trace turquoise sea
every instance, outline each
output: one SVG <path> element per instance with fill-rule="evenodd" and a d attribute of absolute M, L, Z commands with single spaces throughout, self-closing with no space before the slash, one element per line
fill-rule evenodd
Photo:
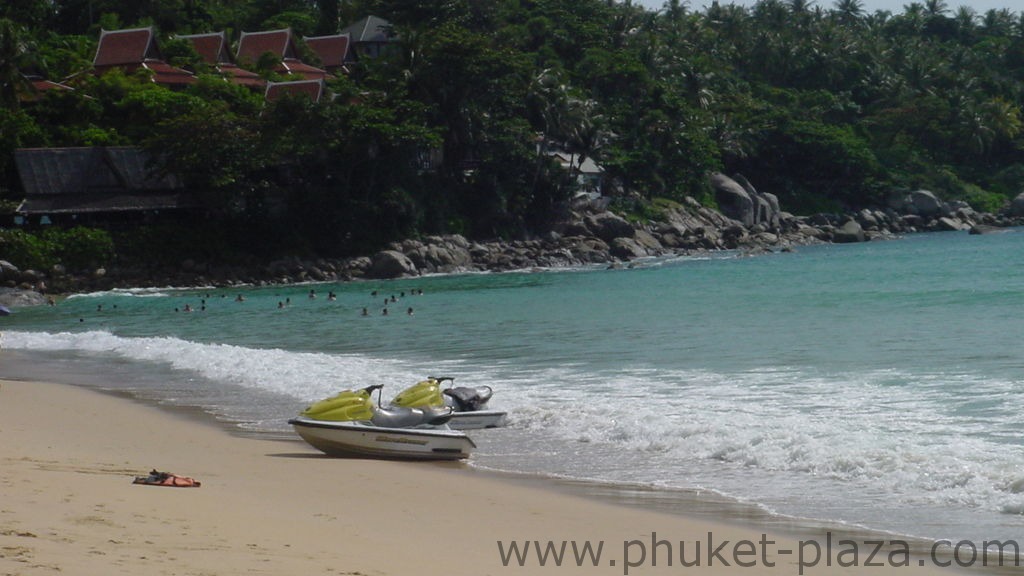
<path fill-rule="evenodd" d="M 854 245 L 824 245 L 749 258 L 736 253 L 641 261 L 631 268 L 538 271 L 260 288 L 119 291 L 73 296 L 52 307 L 21 308 L 1 320 L 0 376 L 45 379 L 121 391 L 164 404 L 196 406 L 251 432 L 290 435 L 286 421 L 310 402 L 345 389 L 384 383 L 386 397 L 428 375 L 450 375 L 461 385 L 493 385 L 492 407 L 510 411 L 510 427 L 472 433 L 480 448 L 471 466 L 632 487 L 652 493 L 700 493 L 744 504 L 778 517 L 845 524 L 927 538 L 1020 539 L 1024 530 L 1024 229 L 994 234 L 935 233 Z"/>

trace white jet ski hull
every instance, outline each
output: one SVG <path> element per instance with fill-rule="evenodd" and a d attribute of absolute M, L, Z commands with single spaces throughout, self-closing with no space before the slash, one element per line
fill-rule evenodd
<path fill-rule="evenodd" d="M 344 422 L 317 420 L 301 417 L 288 420 L 300 437 L 310 445 L 330 456 L 397 459 L 404 460 L 459 460 L 469 458 L 476 445 L 465 433 L 458 430 L 435 428 L 390 428 L 349 421 Z"/>
<path fill-rule="evenodd" d="M 481 410 L 477 411 L 453 412 L 448 422 L 448 426 L 454 430 L 467 430 L 493 428 L 501 427 L 506 424 L 507 413 L 505 411 L 491 410 Z"/>

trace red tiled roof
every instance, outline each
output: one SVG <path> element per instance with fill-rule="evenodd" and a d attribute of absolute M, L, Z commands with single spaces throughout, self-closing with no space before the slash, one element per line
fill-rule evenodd
<path fill-rule="evenodd" d="M 217 65 L 223 62 L 230 62 L 230 57 L 226 45 L 226 34 L 222 31 L 213 33 L 186 35 L 181 35 L 176 37 L 189 41 L 195 50 L 205 63 L 212 66 Z"/>
<path fill-rule="evenodd" d="M 112 31 L 102 30 L 93 65 L 98 68 L 135 64 L 140 64 L 147 58 L 159 58 L 155 42 L 152 27 Z"/>
<path fill-rule="evenodd" d="M 196 83 L 196 77 L 191 73 L 183 69 L 172 66 L 160 60 L 146 60 L 141 66 L 153 72 L 153 80 L 155 83 L 168 85 L 184 85 Z"/>
<path fill-rule="evenodd" d="M 265 81 L 257 74 L 239 67 L 231 61 L 230 53 L 227 48 L 226 34 L 222 31 L 213 33 L 188 35 L 182 35 L 178 37 L 189 41 L 202 59 L 207 65 L 214 66 L 218 72 L 232 83 L 245 86 L 260 87 L 265 86 Z"/>
<path fill-rule="evenodd" d="M 314 37 L 305 37 L 304 41 L 311 51 L 315 53 L 320 60 L 322 65 L 329 71 L 333 72 L 338 69 L 344 68 L 345 64 L 351 59 L 349 52 L 351 38 L 349 34 L 338 34 L 338 35 Z"/>
<path fill-rule="evenodd" d="M 293 74 L 302 76 L 305 80 L 322 80 L 330 77 L 325 70 L 306 64 L 297 59 L 288 58 L 282 61 L 281 65 L 276 68 L 276 71 L 288 74 Z"/>
<path fill-rule="evenodd" d="M 31 81 L 34 88 L 37 92 L 44 92 L 54 90 L 73 90 L 75 89 L 64 84 L 43 79 L 32 79 Z"/>
<path fill-rule="evenodd" d="M 327 71 L 304 63 L 299 59 L 290 28 L 271 31 L 250 33 L 242 32 L 239 42 L 237 59 L 243 63 L 256 63 L 263 54 L 268 52 L 281 59 L 281 64 L 276 67 L 275 71 L 284 74 L 293 74 L 301 76 L 307 80 L 321 80 L 330 77 Z"/>
<path fill-rule="evenodd" d="M 296 57 L 296 52 L 290 29 L 285 29 L 250 33 L 242 32 L 239 42 L 237 57 L 240 61 L 245 60 L 256 62 L 262 54 L 269 52 L 281 59 Z"/>
<path fill-rule="evenodd" d="M 230 81 L 236 84 L 246 86 L 264 86 L 266 81 L 256 73 L 243 69 L 234 64 L 224 62 L 218 65 L 218 71 Z"/>
<path fill-rule="evenodd" d="M 303 95 L 307 96 L 314 102 L 319 102 L 323 92 L 324 86 L 322 80 L 304 80 L 300 81 L 278 82 L 268 82 L 265 95 L 267 101 L 275 101 L 287 95 Z"/>
<path fill-rule="evenodd" d="M 153 72 L 153 81 L 160 84 L 177 85 L 194 84 L 195 78 L 190 72 L 170 65 L 162 61 L 154 36 L 153 27 L 112 31 L 102 30 L 94 61 L 94 68 L 100 72 L 114 68 L 121 68 L 130 74 L 141 67 Z"/>
<path fill-rule="evenodd" d="M 18 90 L 18 100 L 24 102 L 33 102 L 37 101 L 43 97 L 44 93 L 51 91 L 73 91 L 75 88 L 63 84 L 40 78 L 36 76 L 28 76 L 27 78 L 33 87 L 31 91 L 23 90 Z"/>

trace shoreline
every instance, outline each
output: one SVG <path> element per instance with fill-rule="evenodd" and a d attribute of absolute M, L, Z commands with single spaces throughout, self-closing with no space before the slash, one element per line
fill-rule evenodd
<path fill-rule="evenodd" d="M 353 256 L 307 255 L 246 256 L 224 261 L 196 261 L 190 258 L 178 264 L 143 262 L 101 265 L 88 270 L 68 270 L 57 264 L 50 270 L 21 270 L 15 265 L 0 259 L 0 302 L 9 305 L 36 305 L 48 303 L 43 294 L 65 298 L 69 295 L 123 289 L 175 286 L 185 288 L 294 285 L 312 283 L 346 282 L 360 279 L 378 281 L 431 275 L 574 268 L 584 266 L 628 267 L 645 258 L 696 256 L 731 251 L 752 255 L 791 250 L 806 245 L 852 243 L 892 239 L 907 234 L 942 231 L 958 231 L 984 235 L 1024 224 L 1024 219 L 1011 213 L 978 213 L 961 201 L 947 203 L 924 189 L 893 198 L 891 206 L 844 214 L 822 213 L 798 217 L 781 210 L 774 196 L 758 192 L 742 178 L 743 186 L 721 173 L 710 178 L 720 197 L 721 209 L 706 208 L 691 197 L 661 208 L 658 218 L 633 223 L 608 209 L 607 201 L 584 202 L 574 209 L 572 217 L 543 234 L 513 240 L 466 238 L 459 234 L 435 235 L 394 240 L 371 254 Z M 18 290 L 26 294 L 5 295 L 3 290 Z"/>
<path fill-rule="evenodd" d="M 174 552 L 198 571 L 171 571 L 176 574 L 280 573 L 281 562 L 295 569 L 307 569 L 335 554 L 335 534 L 317 534 L 328 511 L 284 523 L 299 525 L 306 541 L 284 546 L 308 548 L 306 560 L 297 560 L 298 550 L 263 551 L 274 569 L 264 573 L 236 555 L 251 545 L 239 542 L 252 540 L 244 522 L 236 522 L 232 510 L 258 505 L 287 520 L 296 508 L 320 502 L 331 509 L 331 519 L 337 519 L 334 498 L 350 502 L 353 494 L 368 492 L 366 502 L 354 504 L 361 512 L 357 525 L 378 536 L 336 557 L 369 559 L 351 574 L 405 574 L 412 567 L 421 574 L 486 574 L 491 569 L 531 574 L 545 569 L 533 564 L 502 567 L 494 542 L 505 540 L 601 541 L 616 544 L 608 552 L 622 551 L 625 542 L 645 542 L 632 547 L 634 564 L 641 547 L 653 545 L 654 534 L 679 542 L 770 539 L 777 549 L 840 537 L 866 541 L 894 536 L 842 527 L 810 526 L 792 527 L 726 514 L 714 501 L 703 511 L 693 509 L 695 500 L 709 503 L 700 495 L 558 479 L 482 469 L 463 464 L 436 464 L 327 458 L 297 439 L 270 438 L 246 432 L 197 408 L 165 406 L 127 394 L 72 385 L 0 379 L 0 430 L 8 440 L 0 450 L 5 472 L 0 478 L 15 493 L 28 490 L 27 498 L 15 498 L 0 511 L 0 550 L 22 549 L 21 556 L 59 556 L 61 562 L 79 564 L 75 554 L 106 555 L 95 551 L 113 542 L 160 548 L 158 538 L 135 542 L 124 533 L 147 529 L 155 502 L 181 502 L 161 524 L 188 523 L 180 514 L 197 513 L 203 529 L 215 534 L 232 554 L 215 562 L 204 545 L 192 540 L 191 529 L 172 536 Z M 416 541 L 417 557 L 453 558 L 443 545 L 447 536 L 461 540 L 458 556 L 465 557 L 470 569 L 464 571 L 442 563 L 433 570 L 416 561 L 406 565 L 389 556 L 393 529 Z M 152 466 L 196 478 L 205 484 L 197 492 L 130 486 L 131 475 L 145 475 Z M 67 437 L 33 420 L 41 413 L 75 419 L 74 451 L 54 442 Z M 761 573 L 796 574 L 799 566 L 791 556 L 770 553 L 749 568 Z M 66 506 L 79 506 L 98 534 L 69 539 L 64 533 L 69 516 Z M 234 495 L 227 477 L 255 478 L 272 486 L 272 491 Z M 214 511 L 192 508 L 189 495 L 202 493 L 201 501 L 220 509 L 220 498 L 250 498 L 220 517 Z M 27 514 L 26 503 L 51 490 L 70 494 L 51 504 L 45 515 Z M 934 574 L 939 568 L 924 561 L 926 550 L 915 545 L 913 566 L 885 566 Z M 259 528 L 264 550 L 289 533 L 288 526 Z M 624 574 L 621 553 L 619 566 L 560 567 L 557 571 Z M 152 569 L 155 553 L 122 559 L 127 567 Z M 120 512 L 121 504 L 145 496 L 150 509 Z M 77 481 L 89 478 L 89 502 L 77 498 Z M 133 463 L 131 458 L 158 446 L 160 456 Z M 121 433 L 133 423 L 153 424 L 153 429 Z M 673 569 L 637 564 L 635 573 Z M 345 468 L 344 476 L 318 477 L 316 473 Z M 715 564 L 700 570 L 730 572 L 730 568 Z M 225 521 L 237 530 L 222 536 Z M 124 476 L 97 486 L 97 479 Z M 77 574 L 121 572 L 72 570 Z M 89 540 L 90 552 L 74 544 Z M 52 561 L 39 559 L 38 567 L 55 565 Z M 163 432 L 181 430 L 178 440 Z M 405 518 L 397 527 L 389 519 Z M 216 500 L 205 500 L 212 491 Z"/>

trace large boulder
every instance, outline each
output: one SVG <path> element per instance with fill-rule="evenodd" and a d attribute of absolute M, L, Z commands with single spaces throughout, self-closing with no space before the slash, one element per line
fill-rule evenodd
<path fill-rule="evenodd" d="M 658 239 L 650 233 L 644 230 L 637 230 L 633 240 L 650 254 L 656 254 L 663 251 L 664 247 Z"/>
<path fill-rule="evenodd" d="M 777 229 L 780 223 L 780 215 L 781 211 L 778 199 L 775 195 L 759 192 L 741 175 L 737 175 L 733 178 L 720 173 L 710 175 L 710 182 L 715 193 L 716 201 L 723 215 L 740 223 L 748 228 L 758 225 L 762 225 L 769 229 Z"/>
<path fill-rule="evenodd" d="M 748 227 L 755 223 L 755 216 L 754 203 L 746 189 L 733 179 L 721 173 L 711 174 L 710 181 L 715 193 L 715 199 L 721 211 L 725 216 L 738 221 Z"/>
<path fill-rule="evenodd" d="M 648 252 L 637 241 L 631 238 L 624 238 L 620 237 L 613 240 L 610 245 L 610 253 L 614 256 L 623 260 L 630 260 L 641 257 L 646 256 Z"/>
<path fill-rule="evenodd" d="M 851 219 L 833 232 L 833 242 L 838 243 L 849 243 L 862 242 L 866 240 L 864 231 L 859 223 L 855 220 Z"/>
<path fill-rule="evenodd" d="M 0 279 L 12 280 L 17 279 L 20 275 L 20 270 L 16 266 L 5 260 L 0 260 Z"/>
<path fill-rule="evenodd" d="M 943 212 L 943 203 L 933 192 L 926 190 L 917 190 L 910 193 L 910 202 L 914 209 L 914 213 L 918 214 L 925 217 L 933 217 L 937 216 Z"/>
<path fill-rule="evenodd" d="M 753 225 L 763 225 L 771 229 L 775 229 L 779 226 L 780 220 L 780 205 L 777 197 L 774 194 L 759 192 L 743 175 L 737 174 L 732 178 L 742 186 L 750 198 L 752 203 L 753 217 Z"/>
<path fill-rule="evenodd" d="M 947 217 L 941 217 L 935 221 L 934 229 L 938 231 L 959 231 L 967 229 L 967 225 L 953 218 Z"/>
<path fill-rule="evenodd" d="M 1024 191 L 1013 199 L 1009 207 L 1010 215 L 1016 217 L 1020 217 L 1024 216 Z"/>
<path fill-rule="evenodd" d="M 406 249 L 405 253 L 417 269 L 429 272 L 456 272 L 470 269 L 473 264 L 473 256 L 470 250 L 471 245 L 462 237 L 457 235 L 449 237 L 433 236 L 426 238 L 426 244 L 417 242 L 411 249 Z"/>
<path fill-rule="evenodd" d="M 584 218 L 584 222 L 588 230 L 595 236 L 606 242 L 610 242 L 617 238 L 632 238 L 636 232 L 635 228 L 627 221 L 623 218 L 611 212 L 604 212 L 598 214 L 588 215 Z"/>
<path fill-rule="evenodd" d="M 969 234 L 974 235 L 979 235 L 997 233 L 1006 231 L 1006 229 L 995 226 L 984 224 L 977 224 L 970 228 Z"/>
<path fill-rule="evenodd" d="M 413 262 L 401 252 L 393 250 L 386 250 L 376 253 L 372 258 L 370 267 L 367 271 L 367 277 L 377 279 L 389 279 L 418 274 L 418 270 Z"/>
<path fill-rule="evenodd" d="M 17 307 L 41 305 L 47 302 L 47 297 L 37 291 L 9 288 L 0 288 L 0 305 L 11 307 Z"/>

